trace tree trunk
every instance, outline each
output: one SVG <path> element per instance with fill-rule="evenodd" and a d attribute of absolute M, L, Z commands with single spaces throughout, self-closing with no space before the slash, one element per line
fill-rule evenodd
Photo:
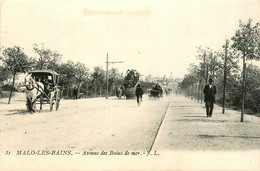
<path fill-rule="evenodd" d="M 66 99 L 68 100 L 69 92 L 69 88 L 71 87 L 68 87 L 67 90 L 66 97 L 67 95 Z"/>
<path fill-rule="evenodd" d="M 244 120 L 244 109 L 245 95 L 245 86 L 246 88 L 245 81 L 245 74 L 246 70 L 245 57 L 245 53 L 243 53 L 243 90 L 242 94 L 243 92 L 242 97 L 242 105 L 241 118 L 241 122 L 245 121 Z"/>
<path fill-rule="evenodd" d="M 208 78 L 209 77 L 208 74 L 209 70 L 208 72 L 209 68 L 207 63 L 206 72 L 205 85 L 207 84 Z"/>
<path fill-rule="evenodd" d="M 81 83 L 79 83 L 78 88 L 77 98 L 81 97 L 80 96 Z"/>
<path fill-rule="evenodd" d="M 200 102 L 200 83 L 198 83 L 197 86 L 197 101 Z"/>
<path fill-rule="evenodd" d="M 210 57 L 210 65 L 211 65 L 210 69 L 211 77 L 213 76 L 213 54 L 211 52 Z"/>
<path fill-rule="evenodd" d="M 201 79 L 199 83 L 200 89 L 200 100 L 202 104 L 203 101 L 203 92 L 202 81 Z"/>
<path fill-rule="evenodd" d="M 13 76 L 13 81 L 10 93 L 9 97 L 8 104 L 10 104 L 11 99 L 14 87 L 15 82 L 15 78 L 16 72 Z"/>
<path fill-rule="evenodd" d="M 95 87 L 94 92 L 95 90 L 94 95 L 94 99 L 96 97 L 96 93 L 97 85 L 97 79 L 95 77 Z"/>
<path fill-rule="evenodd" d="M 100 97 L 102 96 L 102 89 L 101 88 L 102 88 L 100 84 Z"/>

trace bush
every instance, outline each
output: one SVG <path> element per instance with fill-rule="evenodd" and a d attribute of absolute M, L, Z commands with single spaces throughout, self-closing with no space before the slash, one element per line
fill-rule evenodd
<path fill-rule="evenodd" d="M 12 87 L 12 85 L 10 84 L 6 84 L 2 86 L 2 91 L 10 91 Z M 15 85 L 14 90 L 14 91 L 18 91 L 18 89 Z"/>
<path fill-rule="evenodd" d="M 10 91 L 0 91 L 0 98 L 8 98 L 10 94 Z M 14 96 L 14 93 L 12 93 L 12 96 Z"/>

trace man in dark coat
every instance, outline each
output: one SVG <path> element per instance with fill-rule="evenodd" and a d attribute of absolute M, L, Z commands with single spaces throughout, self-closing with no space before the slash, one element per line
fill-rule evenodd
<path fill-rule="evenodd" d="M 73 100 L 76 99 L 77 101 L 78 94 L 78 90 L 76 86 L 75 86 L 73 90 Z"/>
<path fill-rule="evenodd" d="M 205 86 L 203 92 L 205 95 L 204 100 L 206 108 L 207 117 L 212 117 L 213 110 L 215 101 L 215 95 L 217 91 L 216 92 L 216 88 L 212 83 L 213 81 L 210 77 L 209 82 L 209 84 Z"/>
<path fill-rule="evenodd" d="M 135 94 L 137 98 L 137 104 L 140 105 L 140 99 L 142 101 L 143 90 L 139 84 L 138 84 L 136 89 Z"/>

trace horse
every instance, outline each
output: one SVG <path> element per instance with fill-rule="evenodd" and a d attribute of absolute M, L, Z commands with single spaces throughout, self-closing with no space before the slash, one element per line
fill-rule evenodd
<path fill-rule="evenodd" d="M 25 84 L 26 88 L 25 92 L 26 96 L 26 103 L 28 112 L 33 113 L 31 112 L 35 112 L 36 105 L 36 101 L 37 97 L 39 97 L 44 91 L 44 85 L 43 83 L 32 78 L 31 74 L 28 74 L 25 78 Z"/>

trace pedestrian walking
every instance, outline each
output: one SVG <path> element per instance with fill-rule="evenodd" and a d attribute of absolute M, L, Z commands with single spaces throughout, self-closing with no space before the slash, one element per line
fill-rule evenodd
<path fill-rule="evenodd" d="M 135 94 L 137 98 L 137 103 L 139 106 L 142 101 L 143 90 L 139 84 L 138 84 L 136 89 Z"/>
<path fill-rule="evenodd" d="M 74 86 L 73 93 L 73 100 L 76 99 L 77 101 L 78 94 L 78 90 L 76 86 Z"/>
<path fill-rule="evenodd" d="M 209 82 L 209 84 L 208 84 L 204 87 L 203 92 L 205 95 L 204 100 L 206 108 L 206 111 L 207 117 L 212 117 L 213 109 L 214 109 L 215 97 L 216 91 L 217 93 L 215 85 L 212 84 L 213 81 L 210 77 Z"/>

